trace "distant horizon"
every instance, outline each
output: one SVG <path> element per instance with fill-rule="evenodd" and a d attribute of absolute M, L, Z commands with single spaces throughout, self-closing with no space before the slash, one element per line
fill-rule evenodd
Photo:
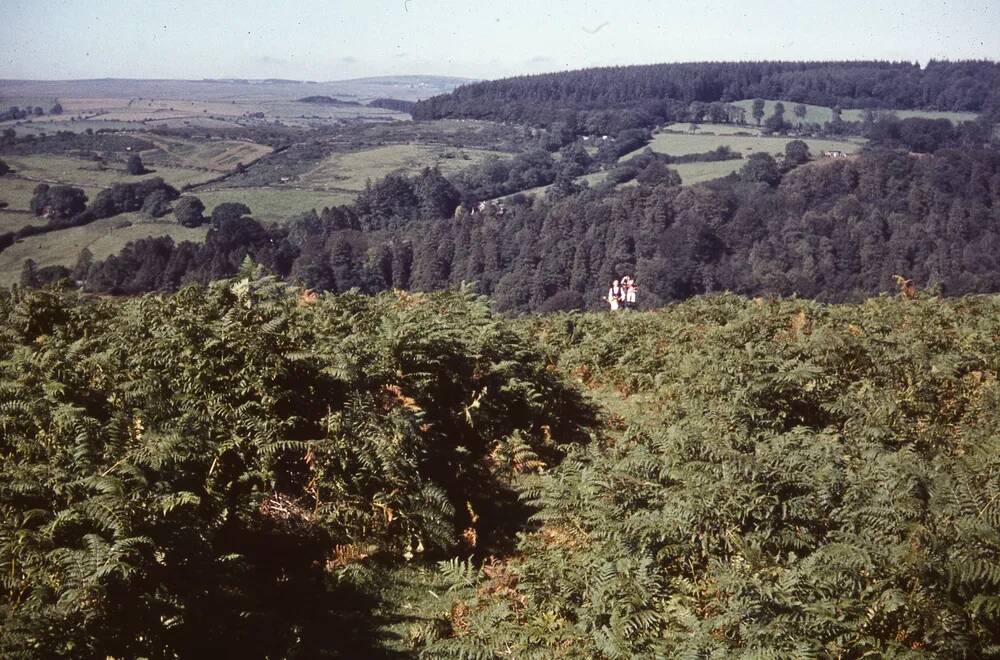
<path fill-rule="evenodd" d="M 931 58 L 926 61 L 899 59 L 874 59 L 866 58 L 823 60 L 785 59 L 778 60 L 752 59 L 727 60 L 723 59 L 705 60 L 687 60 L 587 66 L 570 69 L 516 73 L 490 78 L 461 76 L 435 73 L 376 73 L 348 78 L 318 79 L 292 78 L 276 76 L 239 76 L 171 77 L 101 76 L 70 78 L 29 78 L 0 76 L 0 82 L 77 82 L 100 81 L 143 81 L 204 82 L 246 82 L 261 83 L 270 81 L 290 83 L 313 84 L 341 83 L 385 79 L 427 78 L 473 82 L 523 76 L 533 76 L 553 74 L 582 69 L 714 63 L 748 63 L 775 62 L 812 64 L 821 62 L 832 63 L 855 63 L 864 62 L 917 64 L 921 69 L 926 69 L 930 62 L 984 62 L 1000 64 L 1000 59 L 988 57 L 955 59 L 943 58 Z"/>
<path fill-rule="evenodd" d="M 277 77 L 220 76 L 192 78 L 188 77 L 150 77 L 104 76 L 73 78 L 32 78 L 0 77 L 0 82 L 12 81 L 17 82 L 82 82 L 105 81 L 146 81 L 150 82 L 159 81 L 184 82 L 231 82 L 235 81 L 258 82 L 274 81 L 278 82 L 312 84 L 322 84 L 352 82 L 383 79 L 422 78 L 430 78 L 456 80 L 482 80 L 484 79 L 432 74 L 390 74 L 380 75 L 376 74 L 356 77 L 325 80 L 300 79 Z"/>
<path fill-rule="evenodd" d="M 966 0 L 931 6 L 899 0 L 833 0 L 781 5 L 750 0 L 723 0 L 708 4 L 693 0 L 676 0 L 668 6 L 651 0 L 634 0 L 614 6 L 592 0 L 552 0 L 544 5 L 528 0 L 507 0 L 485 5 L 449 0 L 376 0 L 365 4 L 317 0 L 300 0 L 291 6 L 266 0 L 243 0 L 237 5 L 225 0 L 147 0 L 141 4 L 115 0 L 64 0 L 56 4 L 25 0 L 6 0 L 0 34 L 0 79 L 52 81 L 110 79 L 148 80 L 267 79 L 334 81 L 392 75 L 434 75 L 472 79 L 493 79 L 596 67 L 706 61 L 841 61 L 868 60 L 906 62 L 985 60 L 1000 54 L 1000 4 Z"/>

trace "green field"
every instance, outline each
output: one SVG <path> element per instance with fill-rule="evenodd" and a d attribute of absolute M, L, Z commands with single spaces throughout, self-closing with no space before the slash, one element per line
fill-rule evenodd
<path fill-rule="evenodd" d="M 688 154 L 708 152 L 722 146 L 728 146 L 745 157 L 754 152 L 764 152 L 779 156 L 784 153 L 785 144 L 797 138 L 785 136 L 781 137 L 714 135 L 668 133 L 657 133 L 648 146 L 655 152 L 678 156 Z M 864 144 L 864 140 L 832 140 L 805 138 L 811 152 L 815 157 L 825 150 L 839 150 L 849 153 L 856 152 Z M 642 152 L 643 147 L 620 158 L 620 162 L 626 160 Z"/>
<path fill-rule="evenodd" d="M 68 131 L 74 133 L 82 133 L 89 129 L 93 131 L 102 130 L 126 130 L 130 131 L 141 130 L 146 126 L 140 122 L 83 120 L 75 121 L 53 120 L 46 121 L 42 118 L 30 121 L 6 122 L 2 124 L 2 128 L 12 128 L 19 138 L 29 134 L 40 135 L 53 134 L 63 131 Z"/>
<path fill-rule="evenodd" d="M 240 163 L 248 164 L 270 153 L 272 149 L 266 146 L 247 141 L 225 140 L 191 140 L 153 135 L 138 136 L 155 144 L 158 149 L 143 151 L 142 156 L 144 163 L 177 167 L 203 168 L 222 172 L 232 170 Z"/>
<path fill-rule="evenodd" d="M 828 107 L 806 104 L 807 114 L 801 121 L 794 113 L 795 102 L 782 101 L 785 107 L 784 119 L 795 126 L 803 122 L 821 124 L 831 121 L 833 116 L 832 109 Z M 913 117 L 917 117 L 933 119 L 946 118 L 955 123 L 974 120 L 979 114 L 972 112 L 956 112 L 909 110 L 892 110 L 893 114 L 902 119 Z M 865 109 L 843 109 L 841 116 L 844 121 L 862 121 Z M 753 98 L 733 102 L 733 104 L 742 107 L 746 110 L 746 121 L 750 124 L 756 123 L 752 115 Z M 765 111 L 764 120 L 772 115 L 777 101 L 771 100 L 765 100 Z"/>
<path fill-rule="evenodd" d="M 445 146 L 412 144 L 401 144 L 384 146 L 353 152 L 333 155 L 319 163 L 315 168 L 301 176 L 298 183 L 306 187 L 328 190 L 361 191 L 368 180 L 375 181 L 394 171 L 401 171 L 409 175 L 414 175 L 424 168 L 437 166 L 445 175 L 457 172 L 470 166 L 480 163 L 489 156 L 506 157 L 511 155 L 504 152 L 467 148 L 457 148 Z"/>
<path fill-rule="evenodd" d="M 687 186 L 723 177 L 742 168 L 747 160 L 735 160 L 674 164 L 669 166 L 680 174 L 683 185 Z"/>
<path fill-rule="evenodd" d="M 579 183 L 586 182 L 591 187 L 595 187 L 604 181 L 607 175 L 607 171 L 599 171 L 578 177 L 575 182 Z"/>
<path fill-rule="evenodd" d="M 206 205 L 206 215 L 217 205 L 226 202 L 237 202 L 245 204 L 250 207 L 254 218 L 267 222 L 281 222 L 297 214 L 314 209 L 318 211 L 325 207 L 349 204 L 354 201 L 356 194 L 349 192 L 331 192 L 278 187 L 256 187 L 198 191 L 192 192 Z"/>
<path fill-rule="evenodd" d="M 130 213 L 96 221 L 87 225 L 26 238 L 0 252 L 0 286 L 7 286 L 18 282 L 24 260 L 31 258 L 40 266 L 60 265 L 74 267 L 81 250 L 88 248 L 93 254 L 95 259 L 102 259 L 118 253 L 128 242 L 147 237 L 170 236 L 177 242 L 186 240 L 202 242 L 207 232 L 207 226 L 196 228 L 186 228 L 174 222 L 172 214 L 154 222 L 142 213 Z"/>
<path fill-rule="evenodd" d="M 4 210 L 0 210 L 0 234 L 16 231 L 28 225 L 43 225 L 47 223 L 47 219 L 22 212 L 15 212 Z"/>
<path fill-rule="evenodd" d="M 690 163 L 668 165 L 671 169 L 675 170 L 680 174 L 683 187 L 723 177 L 740 169 L 745 163 L 746 159 L 734 159 L 726 161 Z M 599 171 L 578 177 L 575 181 L 579 184 L 585 182 L 593 189 L 605 181 L 608 171 Z M 552 185 L 546 185 L 522 191 L 522 194 L 530 196 L 543 196 Z M 638 185 L 635 178 L 616 186 L 620 188 Z M 510 198 L 509 194 L 501 199 Z"/>
<path fill-rule="evenodd" d="M 56 100 L 53 96 L 27 96 L 18 98 L 6 98 L 0 99 L 0 112 L 5 111 L 15 106 L 24 109 L 32 109 L 37 106 L 42 108 L 45 113 L 49 113 L 50 108 L 55 104 Z"/>
<path fill-rule="evenodd" d="M 739 170 L 745 163 L 746 159 L 735 159 L 726 161 L 687 163 L 669 165 L 670 168 L 678 172 L 682 180 L 682 185 L 686 186 L 720 178 Z M 577 183 L 587 181 L 591 187 L 595 187 L 604 181 L 608 173 L 604 171 L 583 175 L 577 179 Z M 619 185 L 623 187 L 637 185 L 637 181 L 634 179 Z M 544 193 L 549 186 L 544 186 L 528 192 L 535 193 L 539 192 Z"/>
<path fill-rule="evenodd" d="M 699 134 L 712 133 L 716 135 L 734 135 L 740 133 L 748 133 L 752 135 L 760 135 L 760 130 L 758 127 L 749 125 L 727 124 L 697 123 L 698 129 L 695 133 Z M 689 122 L 678 122 L 666 125 L 658 130 L 660 131 L 691 133 Z"/>
<path fill-rule="evenodd" d="M 185 185 L 207 181 L 219 175 L 215 172 L 173 167 L 153 167 L 150 173 L 138 176 L 129 175 L 121 164 L 111 163 L 102 171 L 94 161 L 56 155 L 6 156 L 6 161 L 19 176 L 40 181 L 104 188 L 117 183 L 128 183 L 154 177 L 163 178 L 165 182 L 178 188 Z"/>
<path fill-rule="evenodd" d="M 968 121 L 973 121 L 978 117 L 978 113 L 972 112 L 935 111 L 913 110 L 893 110 L 892 113 L 901 119 L 916 117 L 930 119 L 948 119 L 956 124 Z M 862 121 L 865 111 L 861 109 L 852 109 L 843 111 L 842 118 L 849 121 Z"/>
<path fill-rule="evenodd" d="M 7 202 L 10 210 L 29 210 L 34 188 L 38 185 L 38 181 L 19 178 L 15 176 L 8 175 L 0 178 L 0 200 Z M 93 200 L 95 195 L 99 192 L 101 188 L 90 186 L 82 186 L 89 200 Z"/>

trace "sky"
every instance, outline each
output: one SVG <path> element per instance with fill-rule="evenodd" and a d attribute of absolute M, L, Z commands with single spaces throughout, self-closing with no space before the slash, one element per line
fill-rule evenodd
<path fill-rule="evenodd" d="M 380 75 L 420 74 L 486 78 L 607 65 L 716 60 L 756 60 L 881 59 L 925 62 L 929 59 L 1000 59 L 1000 1 L 842 0 L 785 0 L 781 2 L 689 0 L 595 2 L 590 0 L 351 0 L 269 0 L 1 0 L 0 5 L 0 78 L 40 79 L 115 78 L 283 78 L 324 81 Z"/>

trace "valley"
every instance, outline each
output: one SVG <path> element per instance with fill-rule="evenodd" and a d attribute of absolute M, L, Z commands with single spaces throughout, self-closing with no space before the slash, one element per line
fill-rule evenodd
<path fill-rule="evenodd" d="M 1000 658 L 1000 64 L 990 60 L 712 61 L 558 69 L 553 60 L 530 56 L 517 66 L 553 71 L 489 79 L 404 75 L 312 82 L 280 78 L 0 80 L 0 658 L 242 658 Z M 445 33 L 419 21 L 425 2 L 371 8 L 366 39 L 400 70 L 424 56 L 400 47 L 417 27 L 466 54 L 495 52 L 468 6 L 445 17 L 466 29 Z M 311 70 L 366 71 L 365 59 L 331 38 L 341 14 L 317 7 L 324 20 L 258 5 L 276 24 L 287 19 Z M 580 29 L 562 13 L 576 41 L 620 38 L 617 20 Z M 253 50 L 263 70 L 294 66 Z M 165 23 L 145 21 L 161 39 L 178 39 Z"/>

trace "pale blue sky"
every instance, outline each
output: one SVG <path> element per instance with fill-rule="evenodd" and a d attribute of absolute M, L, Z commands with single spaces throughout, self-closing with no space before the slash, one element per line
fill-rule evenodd
<path fill-rule="evenodd" d="M 780 2 L 685 0 L 599 2 L 552 0 L 471 1 L 395 0 L 318 1 L 116 0 L 1 0 L 0 5 L 0 78 L 160 77 L 165 78 L 237 77 L 330 80 L 385 74 L 437 74 L 483 78 L 602 65 L 681 61 L 767 59 L 886 59 L 915 61 L 1000 57 L 1000 3 L 995 0 L 936 2 L 921 0 L 784 0 Z"/>

